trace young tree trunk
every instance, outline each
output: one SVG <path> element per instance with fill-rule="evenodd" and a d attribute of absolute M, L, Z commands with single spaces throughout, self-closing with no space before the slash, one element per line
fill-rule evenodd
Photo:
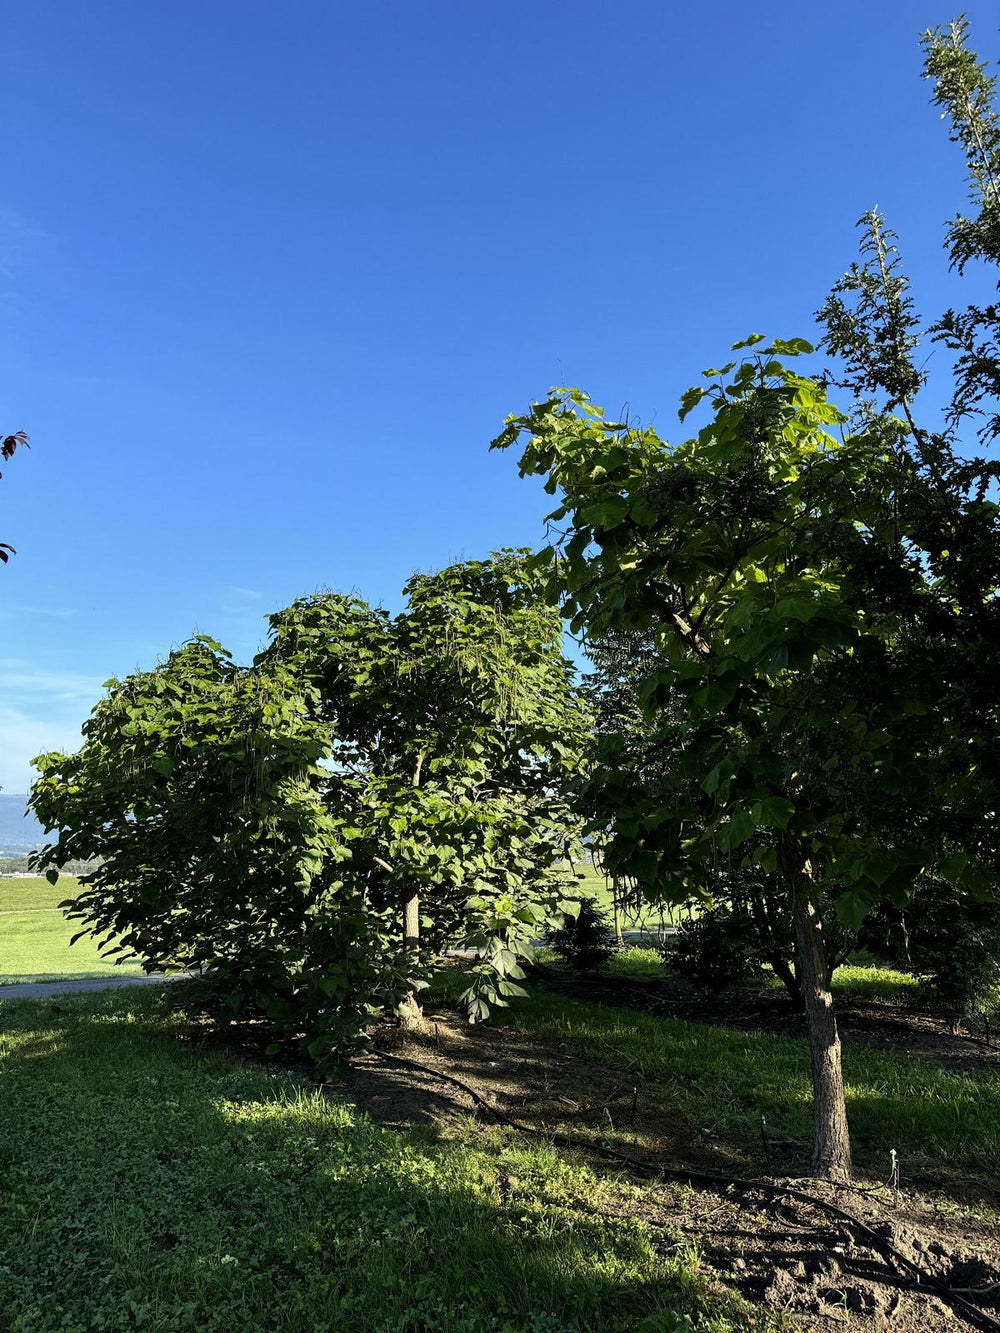
<path fill-rule="evenodd" d="M 419 896 L 415 894 L 406 901 L 404 908 L 403 933 L 403 947 L 408 969 L 415 971 L 420 940 L 420 923 Z M 400 1023 L 403 1028 L 411 1030 L 420 1028 L 423 1024 L 423 1014 L 415 992 L 409 991 L 399 1008 Z"/>
<path fill-rule="evenodd" d="M 620 879 L 614 875 L 611 888 L 612 894 L 615 942 L 618 948 L 623 949 L 625 944 L 621 926 L 620 899 Z"/>
<path fill-rule="evenodd" d="M 821 923 L 816 907 L 810 863 L 802 848 L 789 843 L 780 848 L 779 861 L 789 895 L 795 934 L 798 965 L 796 970 L 807 1021 L 814 1103 L 814 1146 L 811 1174 L 819 1178 L 844 1184 L 850 1180 L 852 1167 L 841 1060 L 841 1048 L 829 984 L 829 969 Z"/>
<path fill-rule="evenodd" d="M 420 941 L 420 918 L 419 895 L 415 893 L 404 903 L 403 926 L 403 942 L 404 960 L 411 976 L 416 970 L 418 961 Z M 422 1008 L 418 1001 L 416 992 L 412 990 L 407 993 L 399 1007 L 398 1013 L 401 1027 L 409 1030 L 420 1029 L 424 1024 Z M 417 757 L 411 785 L 416 789 L 420 783 L 423 755 L 422 751 Z"/>
<path fill-rule="evenodd" d="M 803 999 L 801 986 L 794 970 L 785 959 L 773 955 L 766 958 L 773 971 L 784 986 L 788 994 L 798 1009 L 803 1009 Z"/>
<path fill-rule="evenodd" d="M 765 945 L 764 959 L 781 982 L 798 1009 L 802 1009 L 802 995 L 797 976 L 793 965 L 781 951 L 781 933 L 777 927 L 774 915 L 766 895 L 761 895 L 751 892 L 748 897 L 748 905 L 750 913 L 760 932 Z"/>

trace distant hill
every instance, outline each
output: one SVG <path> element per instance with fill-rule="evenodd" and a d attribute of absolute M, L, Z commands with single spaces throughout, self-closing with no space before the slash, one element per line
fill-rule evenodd
<path fill-rule="evenodd" d="M 34 817 L 26 813 L 26 795 L 0 793 L 0 855 L 18 855 L 32 850 L 44 844 L 46 839 L 43 829 Z"/>

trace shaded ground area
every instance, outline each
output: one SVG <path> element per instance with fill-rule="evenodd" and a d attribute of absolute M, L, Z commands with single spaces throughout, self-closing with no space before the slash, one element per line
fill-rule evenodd
<path fill-rule="evenodd" d="M 785 992 L 772 987 L 749 986 L 724 994 L 707 995 L 671 979 L 625 979 L 609 975 L 577 980 L 550 966 L 535 969 L 549 987 L 590 1001 L 633 1008 L 655 1015 L 734 1028 L 795 1036 L 805 1036 L 804 1016 L 797 1012 Z M 839 993 L 836 998 L 838 1024 L 844 1044 L 864 1045 L 928 1059 L 942 1067 L 952 1069 L 975 1068 L 1000 1071 L 1000 1041 L 988 1043 L 960 1032 L 952 1032 L 946 1022 L 907 1005 L 865 1001 Z"/>
<path fill-rule="evenodd" d="M 4 1089 L 3 1134 L 0 1138 L 0 1329 L 28 1333 L 136 1333 L 585 1333 L 777 1333 L 776 1323 L 705 1278 L 685 1236 L 642 1224 L 624 1205 L 630 1194 L 609 1175 L 570 1161 L 544 1143 L 458 1116 L 455 1121 L 393 1133 L 277 1061 L 247 1060 L 176 1011 L 177 987 L 131 987 L 109 992 L 0 1005 L 0 1073 Z"/>
<path fill-rule="evenodd" d="M 360 1057 L 339 1083 L 324 1085 L 328 1093 L 347 1098 L 381 1124 L 399 1128 L 420 1121 L 442 1129 L 476 1115 L 488 1124 L 491 1114 L 443 1076 L 457 1077 L 495 1110 L 538 1132 L 570 1156 L 589 1157 L 563 1141 L 566 1134 L 656 1165 L 721 1172 L 736 1171 L 736 1154 L 624 1072 L 579 1057 L 565 1046 L 508 1028 L 470 1028 L 450 1013 L 432 1013 L 428 1033 L 403 1040 L 397 1032 L 382 1033 L 383 1050 L 425 1066 L 426 1073 L 391 1065 L 376 1052 Z M 827 1216 L 786 1194 L 739 1186 L 704 1187 L 664 1182 L 652 1201 L 648 1189 L 613 1206 L 622 1213 L 691 1237 L 718 1281 L 772 1310 L 800 1316 L 799 1328 L 823 1331 L 849 1327 L 910 1331 L 962 1326 L 952 1307 L 931 1291 L 916 1290 L 911 1275 L 897 1267 L 861 1228 Z M 895 1199 L 890 1189 L 833 1189 L 808 1181 L 775 1179 L 773 1157 L 766 1178 L 788 1191 L 794 1187 L 833 1203 L 870 1227 L 924 1273 L 954 1288 L 997 1288 L 971 1293 L 977 1307 L 1000 1315 L 1000 1231 L 995 1217 L 905 1194 Z M 623 1169 L 608 1161 L 604 1170 Z"/>

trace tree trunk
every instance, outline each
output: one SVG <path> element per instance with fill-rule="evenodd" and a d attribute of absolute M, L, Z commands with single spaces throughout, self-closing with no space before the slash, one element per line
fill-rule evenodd
<path fill-rule="evenodd" d="M 620 901 L 620 879 L 614 875 L 611 886 L 613 907 L 614 931 L 616 944 L 619 949 L 623 949 L 625 943 L 621 926 Z"/>
<path fill-rule="evenodd" d="M 412 973 L 416 968 L 420 939 L 420 923 L 419 896 L 415 894 L 404 904 L 403 939 L 404 956 L 408 968 Z M 423 1026 L 423 1014 L 415 992 L 410 990 L 404 998 L 399 1008 L 400 1025 L 405 1029 L 414 1030 Z"/>
<path fill-rule="evenodd" d="M 801 987 L 793 967 L 784 959 L 772 955 L 766 958 L 774 973 L 782 983 L 797 1009 L 803 1010 L 803 999 Z"/>
<path fill-rule="evenodd" d="M 777 929 L 770 903 L 766 896 L 751 892 L 748 896 L 748 909 L 760 933 L 764 949 L 763 956 L 785 988 L 798 1009 L 803 1009 L 801 990 L 794 967 L 782 952 L 781 932 Z"/>
<path fill-rule="evenodd" d="M 829 970 L 821 923 L 815 904 L 811 865 L 802 848 L 786 842 L 780 849 L 779 862 L 789 893 L 798 957 L 797 976 L 806 1016 L 810 1052 L 814 1108 L 814 1146 L 811 1173 L 818 1178 L 844 1184 L 850 1180 L 852 1167 L 841 1060 L 841 1048 L 829 984 Z"/>
<path fill-rule="evenodd" d="M 419 895 L 415 893 L 404 903 L 403 924 L 403 943 L 404 961 L 410 976 L 417 970 L 420 942 L 420 918 Z M 415 991 L 409 990 L 401 1003 L 398 1011 L 401 1027 L 410 1030 L 418 1029 L 424 1026 L 423 1012 Z M 411 785 L 416 789 L 420 783 L 423 756 L 422 752 L 418 754 Z"/>

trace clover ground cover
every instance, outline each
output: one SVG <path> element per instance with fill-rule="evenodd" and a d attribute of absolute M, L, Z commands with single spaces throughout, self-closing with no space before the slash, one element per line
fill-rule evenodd
<path fill-rule="evenodd" d="M 626 1186 L 500 1130 L 418 1127 L 403 1133 L 378 1127 L 346 1103 L 302 1080 L 183 1043 L 189 1024 L 170 1010 L 159 987 L 45 1001 L 0 1001 L 0 1039 L 5 1105 L 4 1188 L 0 1196 L 0 1322 L 7 1333 L 73 1333 L 77 1330 L 224 1333 L 401 1333 L 625 1333 L 731 1332 L 772 1328 L 767 1317 L 705 1287 L 690 1243 L 629 1215 L 601 1216 Z"/>

